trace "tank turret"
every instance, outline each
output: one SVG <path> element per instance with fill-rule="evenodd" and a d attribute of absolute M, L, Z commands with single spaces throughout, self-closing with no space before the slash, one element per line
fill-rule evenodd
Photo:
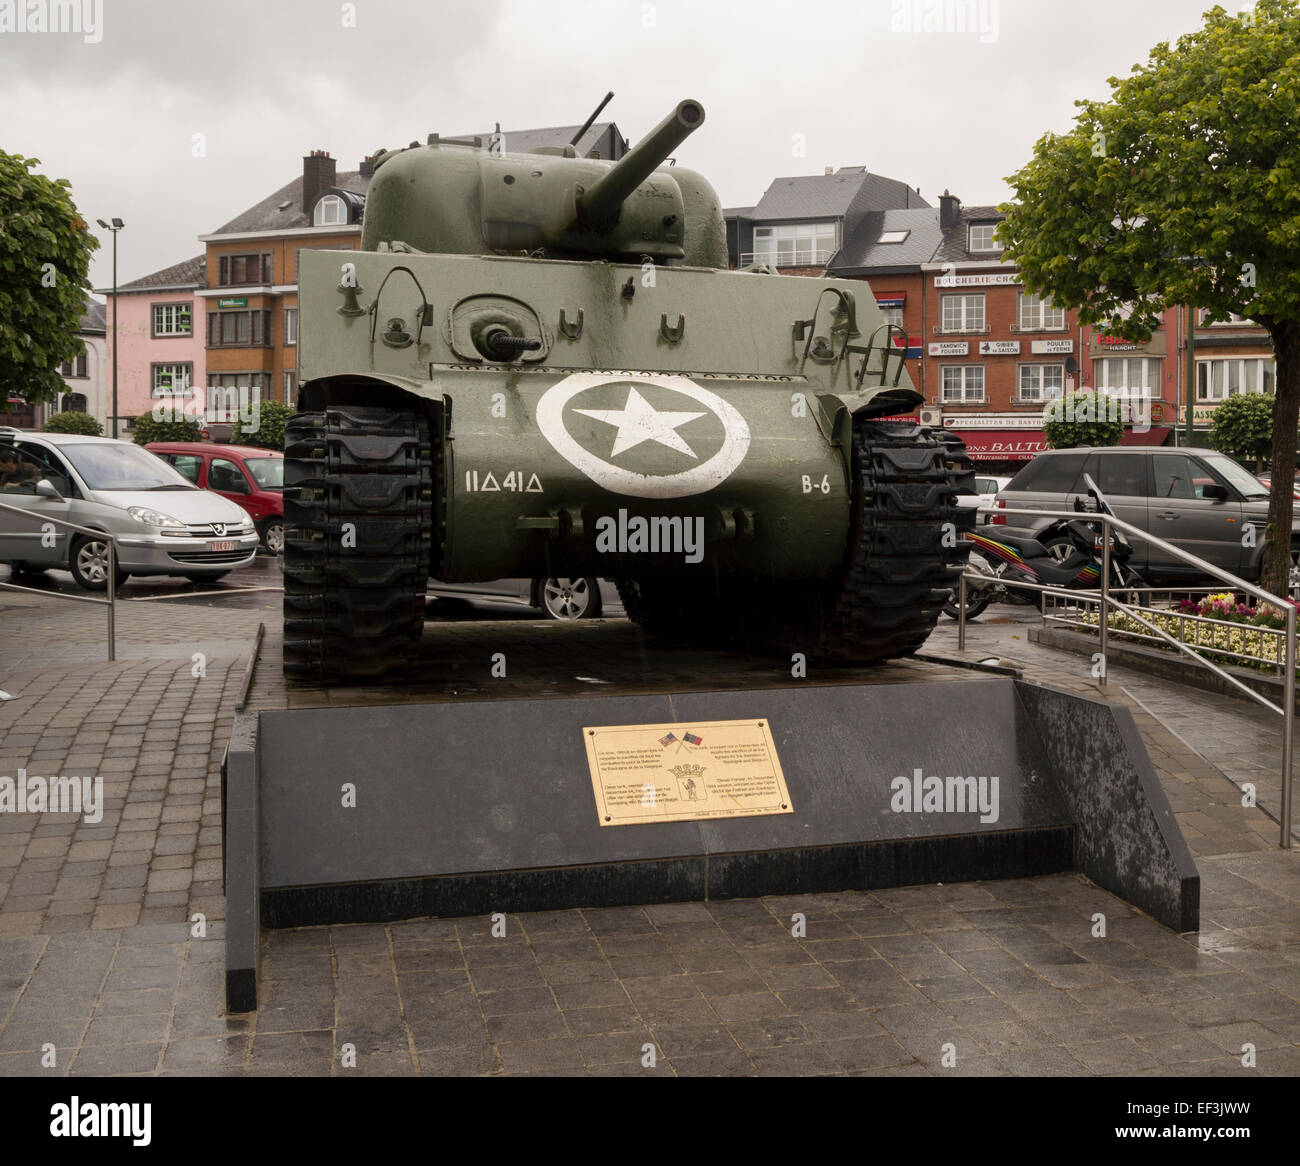
<path fill-rule="evenodd" d="M 394 248 L 418 251 L 467 254 L 536 254 L 540 257 L 672 262 L 726 269 L 725 227 L 717 195 L 703 176 L 685 168 L 662 166 L 675 148 L 705 122 L 702 104 L 686 99 L 618 162 L 578 157 L 572 146 L 525 153 L 510 153 L 508 136 L 466 142 L 430 135 L 426 145 L 376 155 L 375 172 L 367 197 L 362 250 Z"/>

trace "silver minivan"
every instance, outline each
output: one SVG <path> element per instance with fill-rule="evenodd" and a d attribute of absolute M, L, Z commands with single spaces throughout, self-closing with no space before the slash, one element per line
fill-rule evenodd
<path fill-rule="evenodd" d="M 1261 482 L 1229 457 L 1212 450 L 1189 447 L 1132 447 L 1054 449 L 1037 455 L 999 492 L 992 522 L 1013 534 L 1035 535 L 1053 520 L 998 514 L 1001 509 L 1072 509 L 1076 498 L 1086 499 L 1085 474 L 1092 476 L 1119 518 L 1249 582 L 1258 581 L 1267 524 L 1268 492 Z M 1129 565 L 1153 583 L 1188 582 L 1198 577 L 1192 568 L 1146 540 L 1133 536 L 1134 553 Z M 1292 586 L 1297 582 L 1297 561 L 1300 557 L 1300 517 L 1292 526 Z"/>
<path fill-rule="evenodd" d="M 221 496 L 198 488 L 155 455 L 128 441 L 82 435 L 29 432 L 0 427 L 0 502 L 26 511 L 31 518 L 0 509 L 0 558 L 17 569 L 67 568 L 84 589 L 103 590 L 107 588 L 108 541 L 43 522 L 50 517 L 115 535 L 117 559 L 116 584 L 130 575 L 177 575 L 196 581 L 211 581 L 254 561 L 259 539 L 251 520 L 242 508 Z"/>

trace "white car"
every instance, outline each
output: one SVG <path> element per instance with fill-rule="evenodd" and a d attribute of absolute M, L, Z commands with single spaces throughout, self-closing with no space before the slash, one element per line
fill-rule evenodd
<path fill-rule="evenodd" d="M 36 433 L 0 427 L 0 502 L 26 512 L 0 509 L 0 562 L 9 562 L 15 570 L 67 568 L 79 585 L 89 590 L 107 589 L 109 539 L 72 531 L 53 523 L 43 527 L 45 519 L 63 520 L 114 536 L 117 556 L 115 586 L 131 575 L 175 575 L 195 581 L 212 581 L 255 560 L 259 537 L 248 514 L 232 501 L 193 485 L 159 457 L 128 441 L 72 434 Z"/>
<path fill-rule="evenodd" d="M 964 508 L 977 510 L 976 525 L 988 524 L 990 514 L 994 508 L 995 497 L 1012 480 L 1007 477 L 977 475 L 975 479 L 976 493 L 957 496 L 957 505 Z"/>

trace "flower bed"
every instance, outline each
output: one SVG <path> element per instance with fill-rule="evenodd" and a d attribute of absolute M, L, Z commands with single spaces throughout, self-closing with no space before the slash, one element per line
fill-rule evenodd
<path fill-rule="evenodd" d="M 1286 618 L 1282 609 L 1267 605 L 1252 608 L 1227 592 L 1207 596 L 1198 602 L 1183 600 L 1174 612 L 1142 611 L 1149 622 L 1174 638 L 1198 649 L 1207 657 L 1272 672 L 1281 670 L 1285 651 L 1285 634 Z M 1140 622 L 1119 612 L 1111 612 L 1107 624 L 1113 634 L 1141 639 L 1172 650 Z M 1081 613 L 1079 621 L 1087 626 L 1099 623 L 1097 611 Z"/>

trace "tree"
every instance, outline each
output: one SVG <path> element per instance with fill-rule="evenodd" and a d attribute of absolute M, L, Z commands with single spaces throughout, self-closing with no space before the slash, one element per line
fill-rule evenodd
<path fill-rule="evenodd" d="M 232 443 L 277 450 L 284 449 L 284 428 L 286 419 L 294 414 L 293 408 L 276 401 L 259 401 L 255 408 L 256 427 L 244 430 L 242 419 L 236 423 L 230 439 Z"/>
<path fill-rule="evenodd" d="M 1261 459 L 1268 455 L 1273 443 L 1273 420 L 1274 402 L 1264 395 L 1256 393 L 1237 393 L 1224 400 L 1215 410 L 1211 427 L 1210 440 L 1214 448 L 1243 460 L 1253 461 L 1255 470 L 1259 469 Z"/>
<path fill-rule="evenodd" d="M 132 439 L 137 444 L 143 445 L 153 442 L 165 441 L 172 442 L 200 442 L 202 438 L 198 422 L 185 414 L 178 408 L 174 410 L 164 408 L 159 410 L 160 418 L 151 412 L 139 415 L 132 425 Z"/>
<path fill-rule="evenodd" d="M 0 152 L 0 286 L 4 294 L 4 311 L 0 313 L 0 401 L 9 394 L 33 403 L 53 400 L 65 387 L 57 367 L 85 351 L 82 341 L 75 335 L 85 308 L 90 255 L 99 245 L 73 204 L 67 179 L 52 180 L 30 170 L 40 161 Z"/>
<path fill-rule="evenodd" d="M 1047 444 L 1056 449 L 1084 446 L 1109 446 L 1120 444 L 1123 432 L 1118 400 L 1107 394 L 1088 390 L 1080 390 L 1050 403 L 1044 411 L 1044 433 Z"/>
<path fill-rule="evenodd" d="M 1235 313 L 1261 324 L 1272 338 L 1279 372 L 1273 410 L 1272 489 L 1261 584 L 1276 594 L 1288 594 L 1295 445 L 1300 399 L 1300 0 L 1259 0 L 1254 9 L 1233 17 L 1215 6 L 1197 31 L 1158 45 L 1127 79 L 1110 78 L 1112 93 L 1108 102 L 1077 101 L 1076 126 L 1066 135 L 1046 135 L 1035 144 L 1033 159 L 1008 180 L 1016 192 L 998 232 L 1008 258 L 1018 265 L 1026 287 L 1077 313 L 1083 324 L 1101 324 L 1131 341 L 1149 340 L 1163 310 L 1180 304 L 1208 308 L 1214 319 Z"/>
<path fill-rule="evenodd" d="M 72 433 L 93 436 L 103 436 L 103 427 L 99 421 L 88 413 L 77 411 L 64 411 L 52 415 L 42 428 L 44 432 Z"/>

